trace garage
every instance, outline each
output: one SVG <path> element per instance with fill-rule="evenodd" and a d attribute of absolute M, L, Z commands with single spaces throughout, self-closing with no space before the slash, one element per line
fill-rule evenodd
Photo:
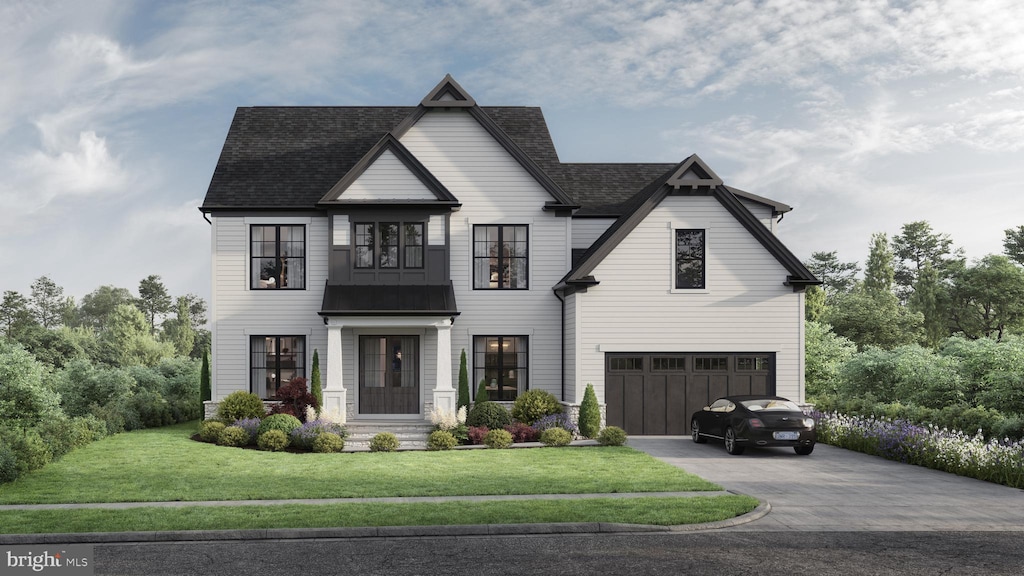
<path fill-rule="evenodd" d="M 775 353 L 623 353 L 605 353 L 605 395 L 607 424 L 621 427 L 630 435 L 689 435 L 689 416 L 720 396 L 747 394 L 775 394 Z"/>

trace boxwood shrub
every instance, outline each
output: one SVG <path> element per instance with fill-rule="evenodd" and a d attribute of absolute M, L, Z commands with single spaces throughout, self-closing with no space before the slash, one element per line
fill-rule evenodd
<path fill-rule="evenodd" d="M 215 420 L 208 420 L 202 422 L 199 427 L 199 432 L 200 439 L 204 442 L 213 443 L 217 442 L 220 434 L 226 427 L 225 423 Z"/>
<path fill-rule="evenodd" d="M 276 414 L 264 418 L 260 424 L 257 433 L 260 437 L 266 432 L 272 430 L 279 430 L 287 437 L 294 430 L 301 427 L 302 423 L 294 416 L 287 414 Z"/>
<path fill-rule="evenodd" d="M 532 389 L 519 394 L 513 404 L 511 414 L 513 418 L 521 422 L 531 425 L 538 420 L 546 416 L 563 413 L 563 407 L 554 395 L 544 390 Z"/>
<path fill-rule="evenodd" d="M 256 418 L 262 418 L 267 414 L 263 403 L 259 396 L 252 393 L 241 391 L 237 391 L 230 394 L 219 403 L 217 413 L 217 417 L 222 420 L 230 422 L 241 419 Z"/>
<path fill-rule="evenodd" d="M 494 402 L 477 402 L 467 416 L 467 425 L 471 427 L 485 427 L 489 429 L 500 429 L 512 423 L 512 417 L 506 409 L 501 405 Z"/>
<path fill-rule="evenodd" d="M 547 446 L 567 446 L 572 440 L 572 435 L 565 429 L 556 427 L 547 429 L 540 435 L 540 441 Z"/>
<path fill-rule="evenodd" d="M 489 448 L 500 449 L 509 448 L 512 444 L 512 435 L 507 431 L 503 429 L 496 429 L 494 430 L 490 430 L 484 438 L 483 443 Z"/>
<path fill-rule="evenodd" d="M 222 446 L 239 447 L 246 446 L 249 442 L 249 434 L 244 428 L 237 426 L 230 426 L 222 429 L 217 439 L 217 444 Z"/>
<path fill-rule="evenodd" d="M 394 434 L 389 432 L 380 432 L 373 437 L 369 443 L 369 447 L 372 452 L 392 452 L 398 449 L 400 442 Z"/>
<path fill-rule="evenodd" d="M 458 443 L 458 441 L 451 432 L 444 430 L 435 430 L 429 435 L 427 445 L 428 450 L 452 450 Z"/>
<path fill-rule="evenodd" d="M 282 451 L 289 445 L 289 438 L 283 431 L 276 429 L 271 429 L 259 435 L 257 442 L 258 448 L 269 451 Z"/>
<path fill-rule="evenodd" d="M 344 448 L 344 441 L 340 435 L 329 432 L 321 432 L 312 443 L 312 451 L 318 453 L 332 453 L 341 452 Z"/>
<path fill-rule="evenodd" d="M 608 426 L 600 431 L 597 439 L 600 444 L 606 446 L 620 446 L 626 443 L 627 436 L 624 430 L 615 426 Z"/>

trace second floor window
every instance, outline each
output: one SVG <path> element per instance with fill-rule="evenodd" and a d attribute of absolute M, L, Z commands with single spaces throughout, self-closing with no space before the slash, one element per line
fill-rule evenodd
<path fill-rule="evenodd" d="M 528 289 L 528 225 L 475 225 L 474 230 L 474 289 Z"/>
<path fill-rule="evenodd" d="M 251 263 L 250 267 L 251 281 L 251 289 L 305 289 L 305 227 L 301 225 L 253 225 L 251 229 Z"/>
<path fill-rule="evenodd" d="M 676 289 L 702 289 L 706 288 L 705 279 L 705 229 L 676 229 L 675 234 L 675 280 L 674 285 Z"/>
<path fill-rule="evenodd" d="M 382 269 L 423 268 L 423 240 L 424 226 L 423 222 L 407 223 L 387 222 L 355 223 L 355 267 L 365 269 L 378 268 Z"/>

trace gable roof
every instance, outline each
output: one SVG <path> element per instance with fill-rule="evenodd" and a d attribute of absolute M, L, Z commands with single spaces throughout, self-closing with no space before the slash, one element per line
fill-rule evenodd
<path fill-rule="evenodd" d="M 453 206 L 459 206 L 458 201 L 443 184 L 434 177 L 407 148 L 403 145 L 389 132 L 362 157 L 345 176 L 334 185 L 320 200 L 318 205 L 372 204 L 393 204 L 397 202 L 369 201 L 365 200 L 357 201 L 349 201 L 342 197 L 345 191 L 385 152 L 390 152 L 436 197 L 436 202 L 428 202 L 433 205 L 442 204 Z M 397 201 L 402 204 L 419 203 L 425 202 Z"/>
<path fill-rule="evenodd" d="M 597 265 L 659 204 L 675 189 L 686 187 L 692 191 L 712 196 L 756 238 L 789 273 L 785 283 L 798 290 L 808 285 L 821 283 L 781 242 L 778 238 L 745 207 L 739 199 L 695 154 L 680 163 L 673 166 L 635 195 L 621 206 L 622 214 L 576 261 L 571 270 L 564 276 L 554 290 L 560 290 L 572 286 L 590 286 L 599 283 L 591 274 Z"/>

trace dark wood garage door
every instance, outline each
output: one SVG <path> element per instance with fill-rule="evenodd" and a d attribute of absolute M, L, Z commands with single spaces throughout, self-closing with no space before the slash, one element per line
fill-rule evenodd
<path fill-rule="evenodd" d="M 605 399 L 607 407 L 607 424 L 622 427 L 629 435 L 684 435 L 690 433 L 689 421 L 692 413 L 722 396 L 738 394 L 775 394 L 775 353 L 606 353 Z"/>

